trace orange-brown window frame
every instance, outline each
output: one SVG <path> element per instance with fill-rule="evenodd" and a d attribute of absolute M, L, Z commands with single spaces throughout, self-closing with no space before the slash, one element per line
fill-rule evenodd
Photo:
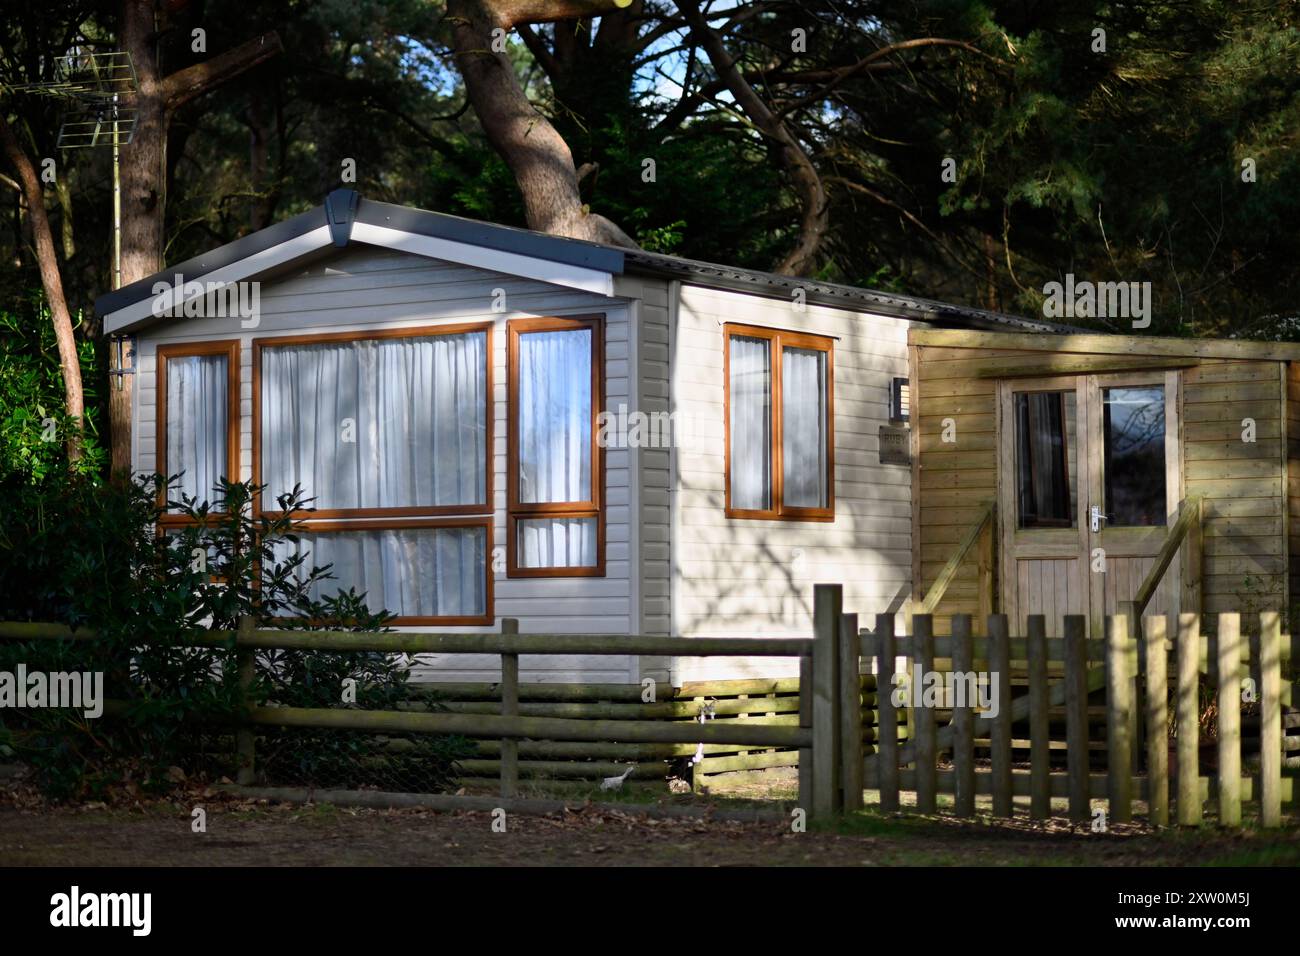
<path fill-rule="evenodd" d="M 512 320 L 507 323 L 508 432 L 507 453 L 507 578 L 605 576 L 605 545 L 606 527 L 604 454 L 599 442 L 599 418 L 605 406 L 604 333 L 604 314 L 561 317 L 546 317 Z M 569 331 L 590 328 L 592 345 L 591 376 L 591 501 L 524 503 L 519 498 L 519 335 L 535 332 Z M 594 518 L 596 522 L 596 564 L 588 567 L 519 567 L 517 521 L 529 518 Z"/>
<path fill-rule="evenodd" d="M 723 367 L 724 469 L 725 516 L 729 518 L 792 521 L 833 521 L 835 516 L 834 409 L 834 343 L 831 337 L 727 322 L 723 327 L 724 363 Z M 818 508 L 788 506 L 784 504 L 783 415 L 782 396 L 782 351 L 787 347 L 821 351 L 826 354 L 826 506 Z M 769 352 L 769 398 L 771 413 L 771 437 L 769 486 L 771 507 L 767 509 L 745 509 L 732 507 L 731 476 L 731 432 L 730 357 L 732 336 L 767 340 Z"/>
<path fill-rule="evenodd" d="M 471 504 L 444 506 L 412 506 L 377 508 L 307 509 L 293 512 L 293 517 L 305 520 L 332 519 L 470 516 L 490 515 L 493 510 L 493 436 L 494 426 L 493 393 L 493 325 L 489 323 L 463 323 L 406 328 L 285 336 L 264 336 L 253 340 L 252 387 L 252 439 L 253 453 L 252 474 L 255 485 L 261 486 L 262 414 L 261 404 L 262 352 L 266 348 L 286 347 L 396 338 L 417 338 L 478 332 L 485 333 L 486 374 L 485 389 L 486 424 L 485 447 L 485 500 Z M 255 505 L 259 514 L 272 513 L 262 507 L 260 491 Z"/>
<path fill-rule="evenodd" d="M 155 471 L 168 478 L 167 453 L 167 364 L 170 359 L 225 354 L 228 360 L 227 397 L 227 481 L 238 482 L 240 474 L 239 441 L 241 420 L 240 409 L 240 340 L 220 340 L 206 342 L 159 345 L 156 350 L 156 381 Z M 162 513 L 159 520 L 159 534 L 166 528 L 182 527 L 197 524 L 195 520 L 183 515 L 166 512 L 168 490 L 164 482 L 158 489 L 158 501 Z"/>
<path fill-rule="evenodd" d="M 492 625 L 495 621 L 492 563 L 494 508 L 494 378 L 493 323 L 488 322 L 429 325 L 416 327 L 283 336 L 263 336 L 253 340 L 252 381 L 252 472 L 254 485 L 261 486 L 262 414 L 261 402 L 262 350 L 270 348 L 396 338 L 415 338 L 481 332 L 485 334 L 485 499 L 479 503 L 445 506 L 410 506 L 383 508 L 301 509 L 292 513 L 302 533 L 377 530 L 415 530 L 432 527 L 486 527 L 484 574 L 485 578 L 485 614 L 468 616 L 397 616 L 391 622 L 396 625 Z M 264 510 L 259 489 L 254 506 L 258 514 L 273 513 Z"/>
<path fill-rule="evenodd" d="M 303 534 L 351 532 L 373 530 L 416 530 L 446 528 L 466 528 L 481 527 L 485 529 L 485 558 L 483 566 L 485 613 L 481 615 L 411 615 L 394 617 L 391 623 L 400 626 L 427 626 L 490 625 L 495 624 L 492 561 L 493 539 L 493 516 L 470 517 L 378 519 L 299 521 L 295 529 Z"/>

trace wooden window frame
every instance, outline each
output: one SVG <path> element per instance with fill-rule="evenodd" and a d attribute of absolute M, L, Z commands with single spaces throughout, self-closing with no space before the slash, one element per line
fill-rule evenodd
<path fill-rule="evenodd" d="M 485 559 L 483 565 L 485 613 L 481 615 L 451 615 L 443 616 L 421 615 L 397 616 L 390 623 L 401 626 L 473 626 L 494 624 L 494 575 L 492 571 L 493 530 L 494 518 L 490 515 L 469 517 L 401 518 L 340 520 L 310 520 L 298 522 L 294 531 L 303 534 L 353 532 L 357 531 L 416 530 L 446 528 L 474 528 L 481 527 L 485 529 Z"/>
<path fill-rule="evenodd" d="M 252 388 L 252 447 L 253 455 L 252 474 L 255 485 L 261 486 L 262 417 L 261 400 L 262 372 L 261 365 L 263 349 L 398 338 L 418 338 L 479 332 L 485 333 L 486 376 L 485 391 L 486 432 L 485 439 L 485 500 L 473 504 L 442 506 L 413 506 L 370 508 L 299 509 L 291 514 L 295 518 L 304 520 L 335 519 L 479 516 L 493 512 L 494 377 L 493 372 L 493 324 L 489 323 L 463 323 L 395 329 L 368 330 L 288 336 L 266 336 L 253 339 Z M 258 515 L 271 513 L 262 507 L 260 490 L 254 507 Z"/>
<path fill-rule="evenodd" d="M 155 471 L 167 478 L 167 364 L 171 359 L 225 354 L 228 361 L 227 394 L 227 481 L 238 482 L 240 475 L 240 367 L 241 345 L 240 340 L 217 340 L 193 343 L 179 343 L 157 346 L 155 355 L 156 375 Z M 158 489 L 158 503 L 162 513 L 159 519 L 158 533 L 162 534 L 164 529 L 197 525 L 197 521 L 186 516 L 167 512 L 168 489 L 164 481 Z"/>
<path fill-rule="evenodd" d="M 604 313 L 561 317 L 544 317 L 510 320 L 507 324 L 508 433 L 507 452 L 507 578 L 584 577 L 604 577 L 606 523 L 604 454 L 599 442 L 599 418 L 605 406 L 604 334 L 605 322 Z M 572 331 L 581 328 L 590 328 L 592 353 L 591 370 L 591 499 L 583 502 L 558 502 L 524 503 L 519 498 L 519 338 L 521 334 L 552 331 Z M 596 522 L 596 564 L 588 567 L 520 567 L 518 561 L 517 522 L 529 518 L 594 518 Z"/>
<path fill-rule="evenodd" d="M 1044 389 L 1045 390 L 1012 391 L 1013 414 L 1017 414 L 1017 420 L 1014 427 L 1018 429 L 1018 417 L 1015 406 L 1020 396 L 1027 396 L 1037 394 L 1052 394 L 1057 397 L 1062 428 L 1062 441 L 1060 453 L 1060 463 L 1061 473 L 1066 476 L 1065 499 L 1065 508 L 1068 513 L 1070 509 L 1068 430 L 1066 396 L 1071 390 L 1067 389 L 1060 390 Z M 1024 516 L 1020 514 L 1019 462 L 1017 460 L 1016 489 L 1017 506 L 1016 523 L 1017 530 L 1047 530 L 1070 529 L 1075 527 L 1073 518 L 1056 519 L 1044 518 L 1040 515 L 1036 515 L 1036 523 L 1032 525 L 1021 525 Z M 1032 455 L 1027 465 L 1029 471 L 1031 488 L 1035 481 L 1035 465 Z M 1018 440 L 1016 454 L 1020 453 Z"/>
<path fill-rule="evenodd" d="M 723 328 L 723 363 L 724 475 L 725 517 L 736 519 L 830 522 L 835 520 L 834 397 L 834 339 L 827 336 L 726 322 Z M 826 354 L 826 436 L 827 506 L 818 508 L 788 506 L 784 504 L 783 415 L 782 397 L 782 354 L 785 347 L 821 351 Z M 732 507 L 731 482 L 731 445 L 730 344 L 733 336 L 767 340 L 769 349 L 769 398 L 771 413 L 770 495 L 771 506 L 767 509 L 745 509 Z"/>
<path fill-rule="evenodd" d="M 271 335 L 254 338 L 252 345 L 252 478 L 258 489 L 254 503 L 255 514 L 266 515 L 261 498 L 262 408 L 262 355 L 263 349 L 398 338 L 417 338 L 482 332 L 485 336 L 485 469 L 484 500 L 478 503 L 444 506 L 411 506 L 375 508 L 298 509 L 291 514 L 302 534 L 371 530 L 408 530 L 432 527 L 486 527 L 485 576 L 485 614 L 473 616 L 396 616 L 391 623 L 398 626 L 417 625 L 449 626 L 462 625 L 492 625 L 495 621 L 492 561 L 494 510 L 494 432 L 495 418 L 493 322 L 475 322 L 281 336 Z"/>

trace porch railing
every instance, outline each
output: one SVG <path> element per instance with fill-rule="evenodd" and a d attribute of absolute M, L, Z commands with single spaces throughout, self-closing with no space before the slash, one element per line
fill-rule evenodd
<path fill-rule="evenodd" d="M 1190 494 L 1181 505 L 1178 516 L 1168 533 L 1154 563 L 1136 592 L 1132 601 L 1132 608 L 1128 610 L 1128 620 L 1136 622 L 1140 621 L 1184 541 L 1189 543 L 1190 586 L 1199 587 L 1201 555 L 1201 535 L 1203 512 L 1203 496 Z"/>
<path fill-rule="evenodd" d="M 959 542 L 955 550 L 915 610 L 916 614 L 932 614 L 939 605 L 965 559 L 978 542 L 980 546 L 979 565 L 979 588 L 981 617 L 994 612 L 996 553 L 996 502 L 991 500 L 983 503 L 976 519 Z"/>

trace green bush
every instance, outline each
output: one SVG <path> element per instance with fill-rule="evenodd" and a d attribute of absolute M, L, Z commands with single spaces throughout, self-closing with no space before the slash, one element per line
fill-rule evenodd
<path fill-rule="evenodd" d="M 241 709 L 233 645 L 196 649 L 190 639 L 206 629 L 233 630 L 243 614 L 265 627 L 383 631 L 392 615 L 374 611 L 351 589 L 313 598 L 313 586 L 330 579 L 330 568 L 309 566 L 304 555 L 277 561 L 273 546 L 278 539 L 297 540 L 290 513 L 308 506 L 299 489 L 281 498 L 273 515 L 253 515 L 254 487 L 249 483 L 222 483 L 211 501 L 161 502 L 162 476 L 105 484 L 66 469 L 45 471 L 38 483 L 19 471 L 0 476 L 0 619 L 50 621 L 96 630 L 96 640 L 0 642 L 0 670 L 13 671 L 20 661 L 30 670 L 103 672 L 105 698 L 124 702 L 110 720 L 89 721 L 78 712 L 54 710 L 0 711 L 0 745 L 31 763 L 44 790 L 54 797 L 86 797 L 125 783 L 158 790 L 171 785 L 177 767 L 196 767 L 195 748 L 218 729 L 228 734 Z M 257 653 L 253 699 L 285 706 L 340 706 L 345 679 L 356 681 L 358 707 L 391 708 L 404 696 L 408 669 L 402 657 L 382 654 L 272 651 Z M 268 764 L 300 783 L 358 773 L 368 741 L 359 734 L 269 732 Z M 471 752 L 465 741 L 413 741 L 422 754 L 425 786 L 438 789 L 450 780 L 456 758 Z M 163 514 L 189 522 L 157 532 Z"/>
<path fill-rule="evenodd" d="M 18 474 L 35 483 L 66 467 L 63 443 L 74 425 L 64 412 L 65 395 L 53 326 L 39 297 L 33 297 L 25 314 L 0 311 L 0 474 Z M 102 471 L 107 457 L 98 437 L 99 410 L 97 406 L 100 372 L 92 343 L 84 339 L 77 342 L 81 365 L 85 409 L 83 433 L 83 455 L 75 470 L 80 474 L 92 476 Z"/>

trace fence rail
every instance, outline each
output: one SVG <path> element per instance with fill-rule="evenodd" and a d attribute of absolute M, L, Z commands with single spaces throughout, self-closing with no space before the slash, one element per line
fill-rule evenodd
<path fill-rule="evenodd" d="M 798 748 L 799 804 L 817 819 L 861 808 L 865 789 L 879 790 L 882 810 L 898 810 L 901 791 L 915 790 L 917 810 L 935 812 L 939 794 L 951 794 L 956 815 L 971 816 L 979 795 L 991 796 L 993 814 L 1007 818 L 1015 812 L 1015 798 L 1028 796 L 1031 819 L 1050 817 L 1053 798 L 1064 798 L 1070 820 L 1090 820 L 1093 800 L 1104 796 L 1110 822 L 1131 820 L 1135 800 L 1146 800 L 1146 815 L 1154 825 L 1168 824 L 1172 805 L 1179 824 L 1201 823 L 1205 801 L 1213 796 L 1221 824 L 1239 825 L 1244 801 L 1257 801 L 1263 826 L 1278 826 L 1291 781 L 1282 777 L 1284 748 L 1300 738 L 1284 738 L 1282 663 L 1292 652 L 1275 611 L 1259 615 L 1258 639 L 1243 639 L 1240 614 L 1217 614 L 1214 628 L 1202 633 L 1211 616 L 1144 617 L 1109 616 L 1103 640 L 1090 640 L 1084 616 L 1065 616 L 1061 637 L 1049 637 L 1043 616 L 1028 617 L 1025 637 L 1012 637 L 1006 615 L 988 615 L 985 636 L 975 636 L 970 615 L 953 615 L 951 636 L 936 636 L 931 615 L 915 615 L 911 635 L 897 634 L 894 615 L 876 615 L 873 628 L 860 628 L 857 615 L 844 612 L 841 585 L 814 586 L 812 636 L 807 638 L 693 638 L 657 636 L 519 634 L 514 619 L 503 619 L 501 633 L 368 633 L 256 629 L 249 617 L 237 629 L 198 633 L 193 646 L 235 648 L 242 687 L 252 688 L 254 651 L 265 649 L 500 655 L 502 680 L 492 691 L 500 712 L 472 705 L 443 712 L 267 707 L 250 698 L 235 736 L 239 784 L 253 783 L 257 726 L 332 728 L 383 732 L 454 734 L 497 739 L 502 797 L 518 796 L 520 739 L 532 754 L 538 741 L 570 741 L 603 746 L 618 743 Z M 765 721 L 666 722 L 611 704 L 608 716 L 570 716 L 563 705 L 520 705 L 521 698 L 542 702 L 555 696 L 519 681 L 519 654 L 790 657 L 799 659 L 798 701 L 780 706 L 798 713 Z M 1257 772 L 1242 776 L 1242 690 L 1248 675 L 1257 693 L 1260 752 Z M 1215 689 L 1218 725 L 1213 772 L 1201 774 L 1200 705 L 1202 679 Z M 27 640 L 95 639 L 95 632 L 48 624 L 0 622 L 0 638 Z M 1099 699 L 1105 719 L 1106 772 L 1093 770 L 1089 699 Z M 997 697 L 948 699 L 947 687 L 983 670 Z M 1052 770 L 1051 715 L 1064 709 L 1066 770 Z M 863 673 L 874 676 L 875 731 L 864 727 Z M 917 686 L 949 674 L 939 699 L 915 698 Z M 1012 662 L 1024 664 L 1026 694 L 1012 694 Z M 893 698 L 897 671 L 913 695 L 900 706 Z M 1168 741 L 1171 714 L 1177 728 L 1172 768 Z M 698 708 L 680 699 L 670 708 L 691 716 Z M 975 763 L 977 740 L 990 754 L 982 767 Z M 1014 752 L 1028 749 L 1028 767 L 1013 765 Z M 1027 740 L 1012 737 L 1015 724 L 1028 725 Z M 905 714 L 911 724 L 906 742 L 898 734 Z M 939 756 L 951 752 L 951 768 L 939 769 Z"/>
<path fill-rule="evenodd" d="M 520 739 L 606 743 L 610 742 L 798 748 L 801 803 L 812 814 L 828 814 L 841 803 L 821 792 L 837 779 L 842 756 L 825 743 L 841 710 L 833 696 L 843 689 L 822 683 L 838 671 L 832 658 L 840 652 L 836 623 L 827 618 L 813 638 L 689 638 L 653 635 L 597 634 L 519 634 L 517 620 L 503 619 L 501 633 L 289 631 L 257 628 L 247 616 L 235 630 L 206 630 L 185 641 L 190 647 L 235 648 L 240 686 L 249 692 L 254 682 L 254 651 L 269 649 L 396 653 L 495 654 L 501 657 L 500 713 L 423 713 L 409 710 L 375 711 L 339 708 L 264 707 L 250 698 L 235 736 L 237 783 L 248 786 L 255 782 L 255 727 L 270 726 L 462 735 L 499 738 L 501 794 L 512 799 L 518 795 L 518 756 Z M 645 719 L 590 719 L 520 714 L 519 655 L 614 655 L 799 658 L 802 688 L 814 688 L 821 698 L 801 690 L 797 725 L 778 725 L 747 720 L 677 723 Z M 46 623 L 0 622 L 0 638 L 23 640 L 96 640 L 97 631 Z M 853 743 L 859 763 L 862 755 L 861 687 L 855 673 L 852 694 L 860 733 Z M 839 586 L 818 586 L 815 599 L 823 605 L 833 592 L 838 608 Z"/>

